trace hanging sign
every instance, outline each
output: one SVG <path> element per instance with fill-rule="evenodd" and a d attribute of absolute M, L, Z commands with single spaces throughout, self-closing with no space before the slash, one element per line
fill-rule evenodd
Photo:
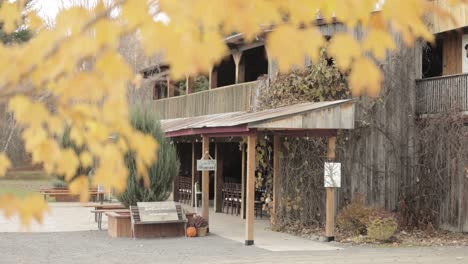
<path fill-rule="evenodd" d="M 325 162 L 324 169 L 324 187 L 329 188 L 340 188 L 341 186 L 341 163 L 331 162 Z"/>
<path fill-rule="evenodd" d="M 211 157 L 208 153 L 204 153 L 206 154 L 199 160 L 197 160 L 197 171 L 215 171 L 216 169 L 216 160 Z M 207 159 L 204 158 L 207 157 Z"/>
<path fill-rule="evenodd" d="M 213 160 L 204 160 L 200 159 L 202 160 L 197 160 L 197 171 L 215 171 L 216 169 L 216 160 L 212 159 Z"/>

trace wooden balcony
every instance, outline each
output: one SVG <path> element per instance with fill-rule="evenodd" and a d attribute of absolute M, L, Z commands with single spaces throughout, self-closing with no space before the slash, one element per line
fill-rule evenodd
<path fill-rule="evenodd" d="M 191 94 L 173 97 L 157 100 L 153 102 L 154 108 L 158 112 L 161 119 L 167 119 L 187 117 L 229 112 L 242 111 L 247 111 L 252 110 L 256 97 L 257 91 L 260 81 L 255 81 L 253 82 L 241 83 Z"/>
<path fill-rule="evenodd" d="M 435 114 L 455 109 L 463 112 L 468 111 L 468 74 L 458 74 L 456 75 L 451 75 L 417 80 L 416 85 L 417 93 L 416 101 L 417 114 Z"/>

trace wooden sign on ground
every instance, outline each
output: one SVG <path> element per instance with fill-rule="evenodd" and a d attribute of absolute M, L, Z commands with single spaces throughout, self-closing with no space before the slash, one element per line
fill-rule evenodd
<path fill-rule="evenodd" d="M 176 207 L 175 203 L 171 201 L 167 202 L 138 202 L 137 205 L 139 210 L 140 218 L 140 222 L 159 222 L 176 221 L 180 220 Z"/>

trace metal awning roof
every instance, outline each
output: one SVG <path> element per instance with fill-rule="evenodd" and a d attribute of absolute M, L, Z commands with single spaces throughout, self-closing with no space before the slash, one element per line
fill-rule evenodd
<path fill-rule="evenodd" d="M 161 125 L 167 136 L 173 137 L 203 134 L 210 135 L 238 135 L 258 130 L 283 131 L 300 131 L 323 130 L 354 129 L 354 100 L 348 100 L 303 103 L 255 112 L 233 112 L 192 117 L 162 120 Z"/>

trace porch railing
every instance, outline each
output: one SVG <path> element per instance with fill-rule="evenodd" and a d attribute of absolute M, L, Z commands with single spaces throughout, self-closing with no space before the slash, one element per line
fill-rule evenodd
<path fill-rule="evenodd" d="M 153 101 L 153 106 L 158 113 L 161 119 L 167 119 L 188 117 L 212 114 L 239 111 L 247 111 L 251 110 L 255 101 L 258 87 L 259 81 L 242 83 L 186 95 L 179 96 Z"/>
<path fill-rule="evenodd" d="M 455 109 L 461 111 L 468 111 L 468 74 L 460 74 L 456 75 L 453 75 L 429 78 L 421 79 L 416 81 L 417 96 L 416 98 L 417 102 L 416 106 L 418 114 L 432 114 L 439 113 Z"/>

